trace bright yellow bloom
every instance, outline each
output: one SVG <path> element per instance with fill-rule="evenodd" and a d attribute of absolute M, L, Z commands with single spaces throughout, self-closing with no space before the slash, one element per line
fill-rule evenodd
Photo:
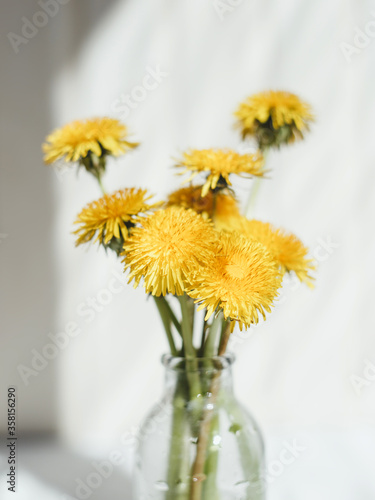
<path fill-rule="evenodd" d="M 146 292 L 156 296 L 164 295 L 168 293 L 181 295 L 185 292 L 186 278 L 198 264 L 204 262 L 212 255 L 212 241 L 217 237 L 211 224 L 194 211 L 178 207 L 169 207 L 163 210 L 159 210 L 142 220 L 142 227 L 133 228 L 131 237 L 124 244 L 124 257 L 125 269 L 130 268 L 129 281 L 135 280 L 135 287 L 137 287 L 143 277 Z"/>
<path fill-rule="evenodd" d="M 167 205 L 170 206 L 180 206 L 186 209 L 191 208 L 204 217 L 212 219 L 215 212 L 215 216 L 225 217 L 238 216 L 240 215 L 238 204 L 236 199 L 231 194 L 225 193 L 223 191 L 216 193 L 216 197 L 210 189 L 206 196 L 201 197 L 202 187 L 204 186 L 199 185 L 197 186 L 190 186 L 178 189 L 169 195 Z"/>
<path fill-rule="evenodd" d="M 109 195 L 105 195 L 99 199 L 90 203 L 80 212 L 75 222 L 80 227 L 74 232 L 77 236 L 76 246 L 86 243 L 94 239 L 104 246 L 110 245 L 116 251 L 122 250 L 123 242 L 127 240 L 129 236 L 129 230 L 134 226 L 138 216 L 148 211 L 159 204 L 150 205 L 146 202 L 153 196 L 148 194 L 146 190 L 131 188 L 126 188 L 117 191 Z"/>
<path fill-rule="evenodd" d="M 235 219 L 231 219 L 232 228 L 247 237 L 253 238 L 263 244 L 274 258 L 279 265 L 283 273 L 288 272 L 294 272 L 300 281 L 305 282 L 309 287 L 313 287 L 312 281 L 314 278 L 309 274 L 315 267 L 312 259 L 307 259 L 308 249 L 303 244 L 295 235 L 274 227 L 270 223 L 266 223 L 256 220 L 248 220 L 244 217 Z"/>
<path fill-rule="evenodd" d="M 238 125 L 241 129 L 243 138 L 250 136 L 255 136 L 261 149 L 271 146 L 279 146 L 283 143 L 291 143 L 297 138 L 303 138 L 303 133 L 309 130 L 309 124 L 314 118 L 310 105 L 292 93 L 280 91 L 269 91 L 253 95 L 247 98 L 247 100 L 240 104 L 235 114 L 238 121 Z"/>
<path fill-rule="evenodd" d="M 191 172 L 188 182 L 200 173 L 207 173 L 208 175 L 202 189 L 202 196 L 206 196 L 210 189 L 227 187 L 231 183 L 229 178 L 230 174 L 236 174 L 240 176 L 263 176 L 264 172 L 264 159 L 261 153 L 251 154 L 240 154 L 232 150 L 221 150 L 209 149 L 205 150 L 192 150 L 184 153 L 181 161 L 176 164 L 177 167 L 185 168 L 185 171 L 181 173 Z"/>
<path fill-rule="evenodd" d="M 277 290 L 281 284 L 281 277 L 275 262 L 263 245 L 253 240 L 249 240 L 239 234 L 233 233 L 222 233 L 214 253 L 211 258 L 190 277 L 190 285 L 187 293 L 202 305 L 198 309 L 207 308 L 206 320 L 219 308 L 223 309 L 224 318 L 232 320 L 232 331 L 236 321 L 239 325 L 241 330 L 248 327 L 253 323 L 257 323 L 259 319 L 259 312 L 264 318 L 266 312 L 270 312 L 273 301 L 278 294 Z"/>
<path fill-rule="evenodd" d="M 47 165 L 64 158 L 66 162 L 75 162 L 83 160 L 90 155 L 94 155 L 98 158 L 108 155 L 119 156 L 139 144 L 127 141 L 127 127 L 118 120 L 105 117 L 85 120 L 81 121 L 79 120 L 75 121 L 55 130 L 47 136 L 46 143 L 42 145 L 45 155 L 44 160 Z"/>

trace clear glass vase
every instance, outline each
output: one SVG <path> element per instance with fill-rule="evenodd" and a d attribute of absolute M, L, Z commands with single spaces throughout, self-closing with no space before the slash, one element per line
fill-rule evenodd
<path fill-rule="evenodd" d="M 222 357 L 190 359 L 165 355 L 162 360 L 166 370 L 165 391 L 162 400 L 150 413 L 140 429 L 136 456 L 135 485 L 135 500 L 261 500 L 265 499 L 264 468 L 264 446 L 260 430 L 252 417 L 235 398 L 232 385 L 232 366 L 234 358 L 231 354 Z"/>

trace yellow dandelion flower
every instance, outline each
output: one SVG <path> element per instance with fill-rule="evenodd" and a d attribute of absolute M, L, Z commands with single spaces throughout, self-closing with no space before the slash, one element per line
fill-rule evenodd
<path fill-rule="evenodd" d="M 125 269 L 130 268 L 129 281 L 135 280 L 135 287 L 137 287 L 143 277 L 146 292 L 156 296 L 165 295 L 169 293 L 183 295 L 185 288 L 186 278 L 199 263 L 208 259 L 212 251 L 212 241 L 217 237 L 211 224 L 191 209 L 187 210 L 181 207 L 169 207 L 163 210 L 159 210 L 142 220 L 142 227 L 134 228 L 131 236 L 124 244 L 124 257 Z"/>
<path fill-rule="evenodd" d="M 46 137 L 46 141 L 42 147 L 45 154 L 44 160 L 46 164 L 51 164 L 58 160 L 63 159 L 67 162 L 81 162 L 93 155 L 99 159 L 107 155 L 120 156 L 130 149 L 134 148 L 139 144 L 127 141 L 127 127 L 118 120 L 106 117 L 84 120 L 79 120 L 75 121 L 55 130 Z"/>
<path fill-rule="evenodd" d="M 263 244 L 274 258 L 279 265 L 283 273 L 288 272 L 294 272 L 301 282 L 305 282 L 309 287 L 313 287 L 312 280 L 314 279 L 309 273 L 315 269 L 313 260 L 307 258 L 308 250 L 298 238 L 293 234 L 287 233 L 281 229 L 273 227 L 270 223 L 266 223 L 256 220 L 248 220 L 244 217 L 230 220 L 233 228 L 245 236 L 252 238 Z"/>
<path fill-rule="evenodd" d="M 279 146 L 284 143 L 291 143 L 297 138 L 303 138 L 303 133 L 309 130 L 309 125 L 314 119 L 310 105 L 302 100 L 294 94 L 288 92 L 278 91 L 268 91 L 252 95 L 239 105 L 235 115 L 238 120 L 238 125 L 241 129 L 243 138 L 250 136 L 255 136 L 261 149 L 272 146 Z"/>
<path fill-rule="evenodd" d="M 80 227 L 73 233 L 77 235 L 76 246 L 86 243 L 94 239 L 104 246 L 108 246 L 118 252 L 122 250 L 123 242 L 127 240 L 129 236 L 129 230 L 134 226 L 138 216 L 150 210 L 159 204 L 148 204 L 147 201 L 153 196 L 148 194 L 146 190 L 131 188 L 126 188 L 116 191 L 109 195 L 105 195 L 99 199 L 90 203 L 80 212 L 75 222 Z"/>
<path fill-rule="evenodd" d="M 171 193 L 168 198 L 167 206 L 180 206 L 186 209 L 191 208 L 204 217 L 212 219 L 214 215 L 222 217 L 229 217 L 235 215 L 239 216 L 240 213 L 237 201 L 233 195 L 222 191 L 217 193 L 216 195 L 210 190 L 203 198 L 201 194 L 203 186 L 199 185 L 197 186 L 190 186 L 181 188 Z"/>
<path fill-rule="evenodd" d="M 200 173 L 208 173 L 207 177 L 202 189 L 202 196 L 206 196 L 210 189 L 225 188 L 231 184 L 229 176 L 232 174 L 236 174 L 240 176 L 263 176 L 264 172 L 264 159 L 261 153 L 251 154 L 240 154 L 232 150 L 221 150 L 209 149 L 205 150 L 191 150 L 183 154 L 183 159 L 176 164 L 176 167 L 186 168 L 182 174 L 188 172 L 192 173 L 186 182 L 188 182 Z"/>
<path fill-rule="evenodd" d="M 214 255 L 190 277 L 190 284 L 187 293 L 200 304 L 199 309 L 207 307 L 206 321 L 218 308 L 223 310 L 224 318 L 232 320 L 231 329 L 233 330 L 236 321 L 241 329 L 259 321 L 259 312 L 265 319 L 265 313 L 270 311 L 281 283 L 281 277 L 275 262 L 263 245 L 253 240 L 249 240 L 239 234 L 231 233 L 222 233 Z"/>

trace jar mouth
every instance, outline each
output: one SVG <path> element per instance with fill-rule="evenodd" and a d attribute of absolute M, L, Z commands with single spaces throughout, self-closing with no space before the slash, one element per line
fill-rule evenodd
<path fill-rule="evenodd" d="M 235 360 L 235 355 L 232 353 L 227 353 L 222 356 L 204 357 L 197 357 L 192 360 L 185 357 L 177 357 L 170 354 L 164 354 L 161 359 L 163 365 L 168 369 L 179 371 L 199 372 L 200 371 L 221 371 L 231 367 L 231 366 Z"/>

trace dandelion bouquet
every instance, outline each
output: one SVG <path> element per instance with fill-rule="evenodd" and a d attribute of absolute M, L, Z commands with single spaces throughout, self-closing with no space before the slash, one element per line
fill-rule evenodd
<path fill-rule="evenodd" d="M 82 166 L 97 179 L 103 196 L 83 207 L 75 222 L 76 245 L 95 243 L 116 254 L 122 260 L 129 283 L 143 286 L 147 294 L 153 297 L 164 327 L 170 351 L 163 359 L 167 370 L 167 389 L 161 405 L 152 411 L 148 420 L 154 422 L 159 430 L 142 437 L 137 458 L 137 498 L 195 500 L 264 499 L 264 459 L 261 437 L 255 423 L 234 398 L 228 375 L 233 358 L 226 351 L 235 328 L 248 329 L 271 312 L 285 273 L 293 273 L 307 285 L 312 286 L 313 261 L 308 258 L 308 250 L 296 236 L 268 223 L 246 217 L 261 179 L 265 173 L 265 159 L 268 151 L 302 138 L 313 118 L 310 106 L 291 93 L 271 91 L 251 96 L 240 105 L 235 114 L 243 140 L 252 141 L 252 152 L 244 154 L 228 149 L 187 150 L 175 163 L 176 172 L 188 175 L 184 186 L 171 193 L 165 201 L 158 202 L 144 189 L 128 187 L 107 194 L 102 181 L 108 156 L 120 156 L 139 145 L 128 140 L 128 129 L 116 119 L 104 118 L 74 122 L 51 133 L 43 146 L 46 164 L 61 160 Z M 255 179 L 247 208 L 243 216 L 232 184 L 233 175 Z"/>

